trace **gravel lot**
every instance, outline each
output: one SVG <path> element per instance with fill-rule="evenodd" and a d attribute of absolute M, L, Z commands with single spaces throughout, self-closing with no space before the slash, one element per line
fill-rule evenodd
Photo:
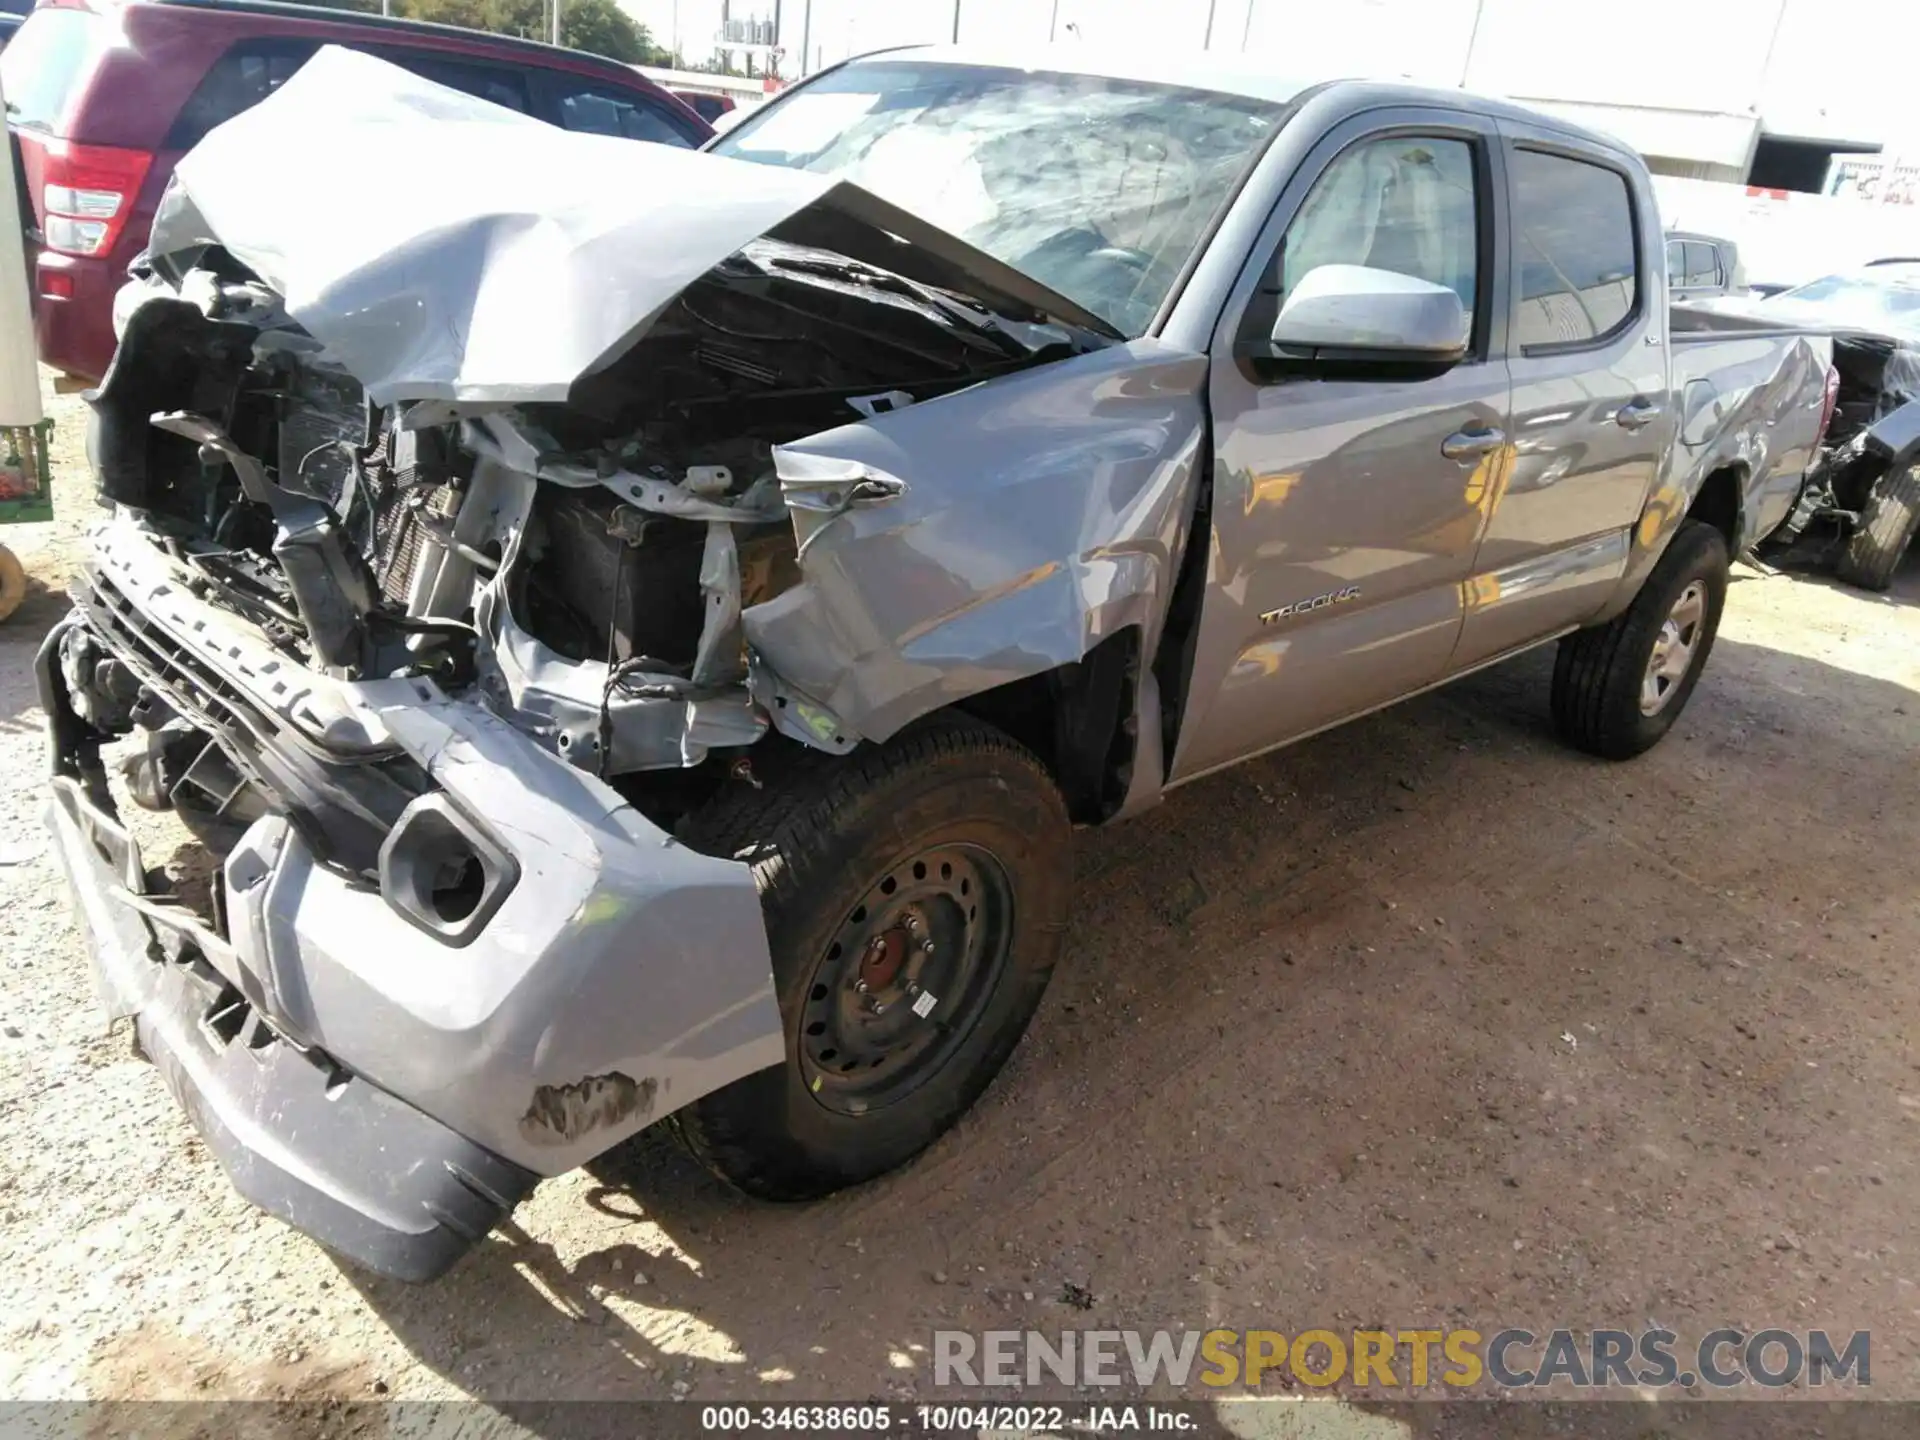
<path fill-rule="evenodd" d="M 1817 579 L 1739 572 L 1717 652 L 1691 708 L 1667 743 L 1640 762 L 1613 768 L 1564 751 L 1547 732 L 1543 654 L 1183 790 L 1151 817 L 1080 841 L 1081 897 L 1067 959 L 1016 1061 L 960 1129 L 908 1172 L 813 1208 L 760 1207 L 733 1196 L 662 1141 L 542 1187 L 506 1228 L 438 1285 L 415 1289 L 359 1275 L 236 1198 L 151 1069 L 96 1020 L 82 948 L 38 821 L 44 757 L 30 668 L 93 508 L 78 460 L 79 406 L 60 400 L 60 521 L 3 534 L 46 586 L 0 633 L 0 953 L 0 1397 L 564 1398 L 924 1395 L 933 1328 L 1521 1325 L 1872 1329 L 1875 1393 L 1920 1399 L 1920 1146 L 1920 912 L 1912 870 L 1920 848 L 1920 570 L 1911 565 L 1891 597 L 1869 597 Z"/>

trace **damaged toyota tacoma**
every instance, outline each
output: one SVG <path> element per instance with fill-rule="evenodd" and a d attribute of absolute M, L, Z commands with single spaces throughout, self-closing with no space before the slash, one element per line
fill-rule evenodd
<path fill-rule="evenodd" d="M 1555 638 L 1552 715 L 1573 744 L 1618 759 L 1655 744 L 1685 705 L 1713 643 L 1731 555 L 1779 522 L 1817 443 L 1825 342 L 1785 331 L 1669 333 L 1659 222 L 1643 165 L 1621 145 L 1505 104 L 1389 84 L 1290 85 L 1272 77 L 1073 56 L 1054 69 L 951 50 L 899 51 L 832 68 L 773 101 L 702 154 L 560 131 L 345 51 L 328 50 L 181 160 L 93 408 L 90 455 L 108 517 L 38 668 L 53 761 L 51 817 L 102 988 L 245 1196 L 373 1271 L 420 1280 L 440 1273 L 532 1189 L 666 1119 L 711 1169 L 758 1197 L 812 1198 L 899 1166 L 953 1125 L 1016 1047 L 1068 933 L 1071 829 L 1137 814 L 1173 787 Z M 142 856 L 128 805 L 173 812 L 218 864 L 202 898 Z"/>

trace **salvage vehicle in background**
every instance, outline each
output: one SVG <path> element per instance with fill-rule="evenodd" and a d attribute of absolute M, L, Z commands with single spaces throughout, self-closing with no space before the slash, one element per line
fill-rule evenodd
<path fill-rule="evenodd" d="M 1821 449 L 1784 524 L 1765 538 L 1760 554 L 1776 560 L 1811 547 L 1833 555 L 1838 577 L 1874 592 L 1888 589 L 1920 530 L 1920 260 L 1888 259 L 1788 290 L 1747 310 L 1764 324 L 1784 323 L 1816 327 L 1834 334 L 1831 418 Z"/>
<path fill-rule="evenodd" d="M 1172 788 L 1554 639 L 1551 715 L 1572 745 L 1613 760 L 1644 752 L 1676 722 L 1712 649 L 1732 555 L 1779 520 L 1815 447 L 1829 356 L 1823 339 L 1753 326 L 1669 337 L 1661 232 L 1642 161 L 1616 143 L 1506 103 L 1392 84 L 1315 85 L 1076 48 L 1059 55 L 899 51 L 841 65 L 783 93 L 702 154 L 562 133 L 333 48 L 183 159 L 150 237 L 154 272 L 94 404 L 90 451 L 111 517 L 37 666 L 55 757 L 50 821 L 93 942 L 100 983 L 246 1195 L 364 1265 L 411 1279 L 438 1274 L 534 1186 L 669 1118 L 699 1159 L 754 1196 L 803 1200 L 882 1174 L 932 1144 L 990 1083 L 1033 1016 L 1068 931 L 1072 829 L 1138 814 Z M 172 807 L 218 857 L 214 899 L 197 909 L 147 871 L 122 807 Z M 353 195 L 377 152 L 436 182 Z"/>
<path fill-rule="evenodd" d="M 11 136 L 32 207 L 29 229 L 37 341 L 42 362 L 82 382 L 100 378 L 114 349 L 113 298 L 140 252 L 175 161 L 214 127 L 271 94 L 324 44 L 344 45 L 372 53 L 433 81 L 569 129 L 696 148 L 713 133 L 703 119 L 629 67 L 603 57 L 479 31 L 264 0 L 44 0 L 0 57 Z"/>

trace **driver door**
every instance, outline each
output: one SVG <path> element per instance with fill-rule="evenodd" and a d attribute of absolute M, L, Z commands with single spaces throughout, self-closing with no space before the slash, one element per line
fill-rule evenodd
<path fill-rule="evenodd" d="M 1207 583 L 1171 780 L 1185 780 L 1381 705 L 1442 679 L 1463 626 L 1466 581 L 1505 473 L 1510 393 L 1505 351 L 1509 285 L 1497 257 L 1507 201 L 1494 122 L 1457 111 L 1407 108 L 1369 113 L 1334 129 L 1285 190 L 1215 335 L 1209 387 L 1215 449 Z M 1467 356 L 1448 370 L 1411 377 L 1389 366 L 1275 367 L 1246 357 L 1268 335 L 1290 285 L 1324 263 L 1395 270 L 1453 288 L 1473 320 Z"/>

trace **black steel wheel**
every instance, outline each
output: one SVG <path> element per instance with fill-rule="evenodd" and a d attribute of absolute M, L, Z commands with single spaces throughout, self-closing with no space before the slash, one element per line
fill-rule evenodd
<path fill-rule="evenodd" d="M 950 845 L 924 851 L 889 868 L 850 911 L 814 970 L 802 1010 L 799 1060 L 809 1093 L 817 1103 L 845 1115 L 860 1115 L 899 1100 L 937 1073 L 971 1032 L 1000 981 L 1011 948 L 1013 933 L 1013 887 L 997 857 L 973 845 Z"/>
<path fill-rule="evenodd" d="M 1037 759 L 1005 734 L 970 718 L 937 717 L 846 758 L 800 755 L 784 774 L 769 767 L 762 789 L 735 784 L 685 823 L 681 837 L 705 851 L 748 859 L 755 869 L 787 1041 L 787 1061 L 692 1102 L 674 1116 L 683 1138 L 702 1163 L 748 1193 L 771 1199 L 806 1199 L 871 1178 L 910 1160 L 953 1124 L 990 1082 L 1017 1043 L 1044 992 L 1064 931 L 1071 875 L 1070 826 L 1061 795 Z"/>

